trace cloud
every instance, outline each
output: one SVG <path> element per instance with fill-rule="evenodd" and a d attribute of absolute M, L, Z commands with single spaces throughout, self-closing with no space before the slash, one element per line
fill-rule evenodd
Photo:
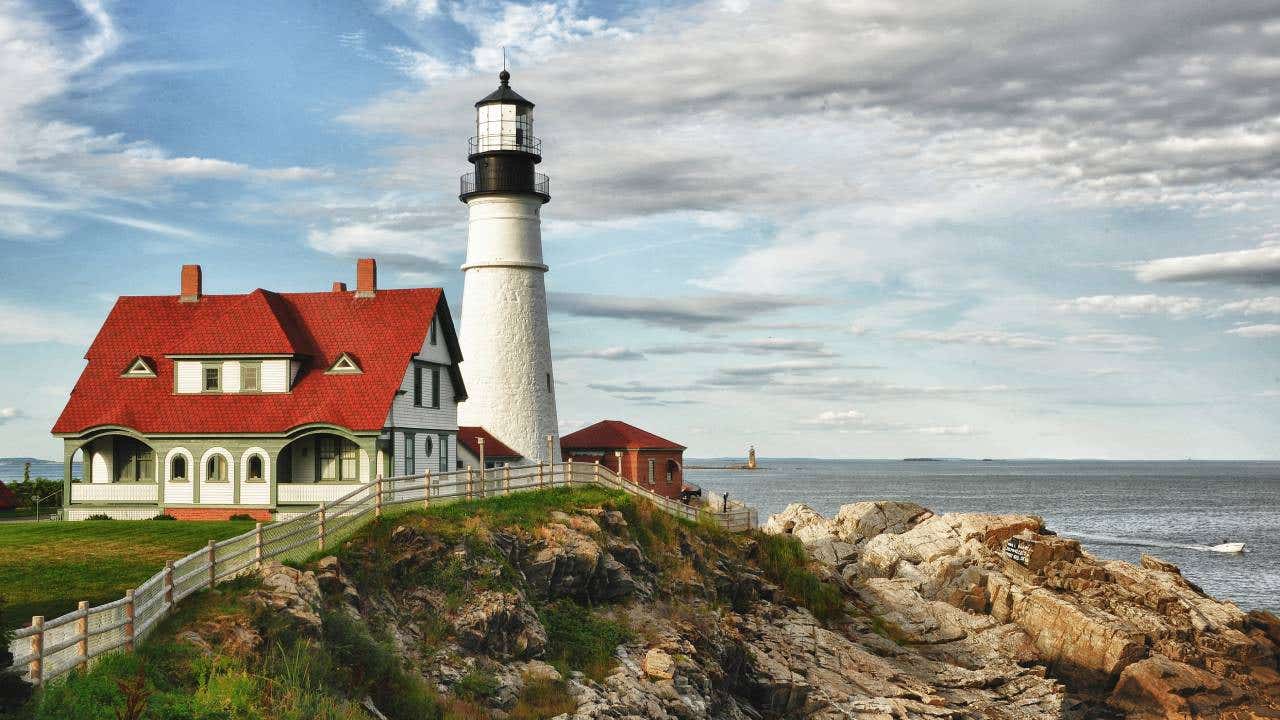
<path fill-rule="evenodd" d="M 745 322 L 763 314 L 773 313 L 784 309 L 819 304 L 813 300 L 765 295 L 723 294 L 675 297 L 634 297 L 552 291 L 549 295 L 550 312 L 582 317 L 632 320 L 657 326 L 694 331 L 715 326 Z"/>
<path fill-rule="evenodd" d="M 1280 324 L 1254 324 L 1241 326 L 1226 331 L 1227 334 L 1235 335 L 1248 338 L 1264 338 L 1280 336 Z"/>
<path fill-rule="evenodd" d="M 857 410 L 851 409 L 840 411 L 824 411 L 814 418 L 802 422 L 802 424 L 817 427 L 833 428 L 862 434 L 884 432 L 893 432 L 928 435 L 969 435 L 980 434 L 971 425 L 945 426 L 941 425 L 917 427 L 902 423 L 877 421 Z"/>
<path fill-rule="evenodd" d="M 1204 311 L 1206 304 L 1201 297 L 1165 296 L 1150 294 L 1137 295 L 1100 295 L 1080 297 L 1057 304 L 1057 310 L 1064 312 L 1086 314 L 1097 314 L 1127 316 L 1150 315 L 1167 315 L 1180 318 L 1198 314 Z"/>
<path fill-rule="evenodd" d="M 623 347 L 612 347 L 602 349 L 565 352 L 555 356 L 557 360 L 584 359 L 594 359 L 612 361 L 626 361 L 641 360 L 645 358 L 644 353 Z"/>
<path fill-rule="evenodd" d="M 1265 297 L 1251 298 L 1238 301 L 1229 302 L 1221 306 L 1218 312 L 1226 314 L 1258 315 L 1267 314 L 1280 314 L 1280 296 L 1269 296 Z"/>
<path fill-rule="evenodd" d="M 836 354 L 820 341 L 779 338 L 760 338 L 742 341 L 696 342 L 660 345 L 647 349 L 646 353 L 656 355 L 721 354 L 740 353 L 757 355 L 780 354 L 814 357 L 834 357 Z"/>
<path fill-rule="evenodd" d="M 0 299 L 0 345 L 51 342 L 86 347 L 94 337 L 97 328 L 82 316 L 71 313 L 24 305 L 8 300 Z"/>
<path fill-rule="evenodd" d="M 598 383 L 588 383 L 587 387 L 599 391 L 617 395 L 628 394 L 642 394 L 651 395 L 660 393 L 679 392 L 685 392 L 693 390 L 702 389 L 701 386 L 693 385 L 646 383 L 634 381 L 619 383 L 602 382 Z"/>
<path fill-rule="evenodd" d="M 1137 278 L 1145 282 L 1208 281 L 1252 285 L 1280 285 L 1280 245 L 1265 245 L 1254 249 L 1166 258 L 1143 263 L 1136 270 Z"/>
<path fill-rule="evenodd" d="M 312 229 L 307 236 L 308 245 L 318 251 L 342 257 L 376 257 L 379 262 L 408 273 L 417 273 L 417 279 L 422 280 L 434 277 L 439 273 L 455 270 L 458 264 L 450 261 L 458 252 L 457 243 L 424 236 L 417 231 L 382 226 L 370 223 L 351 223 L 326 230 Z"/>
<path fill-rule="evenodd" d="M 1041 350 L 1053 347 L 1055 342 L 1045 338 L 1019 333 L 1012 333 L 1001 331 L 975 331 L 904 331 L 897 334 L 898 339 L 912 341 L 951 344 L 961 344 L 1000 347 L 1025 350 Z"/>
<path fill-rule="evenodd" d="M 771 363 L 743 366 L 721 367 L 706 383 L 713 385 L 753 385 L 770 381 L 779 374 L 800 375 L 840 368 L 841 364 L 831 361 L 809 360 L 786 360 Z"/>
<path fill-rule="evenodd" d="M 1066 336 L 1064 342 L 1080 350 L 1092 352 L 1137 353 L 1146 353 L 1154 351 L 1158 346 L 1158 341 L 1153 337 L 1141 335 L 1117 333 L 1087 333 Z"/>
<path fill-rule="evenodd" d="M 1259 393 L 1259 397 L 1268 398 L 1280 398 L 1280 390 L 1273 389 L 1271 390 L 1266 390 Z"/>
<path fill-rule="evenodd" d="M 23 411 L 18 408 L 12 407 L 0 407 L 0 425 L 3 425 L 13 421 L 25 418 L 27 416 Z"/>

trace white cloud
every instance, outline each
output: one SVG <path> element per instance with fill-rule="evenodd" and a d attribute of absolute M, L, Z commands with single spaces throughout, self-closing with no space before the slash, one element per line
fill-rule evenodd
<path fill-rule="evenodd" d="M 1139 266 L 1136 271 L 1137 278 L 1145 282 L 1164 281 L 1214 281 L 1244 284 L 1267 285 L 1280 284 L 1280 245 L 1265 245 L 1254 249 L 1167 258 L 1147 262 Z"/>
<path fill-rule="evenodd" d="M 612 361 L 628 361 L 645 359 L 645 355 L 641 352 L 623 347 L 610 347 L 596 350 L 571 351 L 556 355 L 556 359 L 594 359 Z"/>
<path fill-rule="evenodd" d="M 901 332 L 896 335 L 901 340 L 950 344 L 963 344 L 1031 350 L 1041 350 L 1053 347 L 1054 341 L 1044 338 L 1020 333 L 986 330 L 956 331 L 927 331 L 918 330 Z"/>
<path fill-rule="evenodd" d="M 1227 313 L 1247 315 L 1280 314 L 1280 296 L 1250 298 L 1238 301 L 1228 302 L 1219 308 L 1219 313 Z"/>
<path fill-rule="evenodd" d="M 965 424 L 954 426 L 934 426 L 918 428 L 913 431 L 917 433 L 931 435 L 973 435 L 979 433 L 972 426 Z"/>
<path fill-rule="evenodd" d="M 818 304 L 813 300 L 801 298 L 728 293 L 678 297 L 635 297 L 579 293 L 555 292 L 549 294 L 550 312 L 585 317 L 633 320 L 663 327 L 675 327 L 687 330 L 699 330 L 714 326 L 745 322 L 766 314 L 790 308 Z"/>
<path fill-rule="evenodd" d="M 48 342 L 62 343 L 86 348 L 98 329 L 83 317 L 72 313 L 24 305 L 8 300 L 0 299 L 0 344 L 18 344 Z"/>
<path fill-rule="evenodd" d="M 1164 314 L 1176 317 L 1185 317 L 1200 313 L 1205 309 L 1205 302 L 1201 297 L 1165 296 L 1150 294 L 1138 295 L 1100 295 L 1080 297 L 1059 304 L 1058 309 L 1063 312 L 1128 316 Z"/>
<path fill-rule="evenodd" d="M 1066 336 L 1064 342 L 1081 350 L 1094 352 L 1147 353 L 1154 351 L 1158 346 L 1158 341 L 1153 337 L 1141 335 L 1117 333 L 1087 333 Z"/>
<path fill-rule="evenodd" d="M 979 433 L 970 425 L 939 425 L 919 427 L 899 422 L 878 421 L 855 409 L 839 411 L 825 411 L 811 419 L 802 422 L 806 425 L 837 429 L 843 432 L 852 432 L 861 434 L 887 432 L 929 435 L 971 435 Z"/>
<path fill-rule="evenodd" d="M 26 418 L 26 414 L 20 409 L 13 407 L 0 407 L 0 426 L 18 419 Z"/>
<path fill-rule="evenodd" d="M 1264 338 L 1280 336 L 1280 324 L 1251 324 L 1234 328 L 1226 331 L 1229 334 L 1235 335 L 1248 338 Z"/>

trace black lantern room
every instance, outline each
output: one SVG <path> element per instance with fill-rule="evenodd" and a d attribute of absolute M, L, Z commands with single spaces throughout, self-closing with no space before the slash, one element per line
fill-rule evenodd
<path fill-rule="evenodd" d="M 535 172 L 535 165 L 541 161 L 541 141 L 532 134 L 534 104 L 516 93 L 509 85 L 510 73 L 504 70 L 499 74 L 500 84 L 496 90 L 476 103 L 476 135 L 469 140 L 469 160 L 475 169 L 460 178 L 460 198 L 464 203 L 473 197 L 488 194 L 527 194 L 539 197 L 544 203 L 550 201 L 547 175 Z"/>

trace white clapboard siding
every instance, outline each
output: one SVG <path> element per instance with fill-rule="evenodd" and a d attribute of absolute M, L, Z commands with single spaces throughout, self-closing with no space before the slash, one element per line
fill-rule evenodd
<path fill-rule="evenodd" d="M 187 481 L 185 482 L 166 482 L 164 486 L 164 504 L 191 504 L 193 501 L 193 492 L 194 482 Z"/>
<path fill-rule="evenodd" d="M 240 361 L 232 360 L 222 362 L 222 391 L 228 393 L 238 393 L 240 390 Z"/>
<path fill-rule="evenodd" d="M 262 392 L 285 392 L 289 390 L 289 361 L 285 359 L 270 359 L 262 361 L 261 380 Z"/>
<path fill-rule="evenodd" d="M 291 478 L 293 483 L 310 483 L 314 482 L 315 459 L 314 455 L 316 451 L 314 438 L 308 437 L 294 442 L 291 446 L 292 468 Z"/>
<path fill-rule="evenodd" d="M 105 503 L 110 502 L 133 503 L 141 502 L 148 503 L 156 503 L 157 485 L 149 483 L 117 483 L 93 484 L 73 483 L 71 487 L 72 492 L 71 503 Z"/>
<path fill-rule="evenodd" d="M 202 482 L 200 490 L 200 504 L 232 504 L 234 488 L 231 482 Z"/>
<path fill-rule="evenodd" d="M 406 392 L 395 397 L 393 410 L 388 414 L 385 424 L 391 426 L 432 430 L 437 429 L 455 432 L 457 428 L 457 404 L 454 400 L 454 391 L 447 367 L 439 366 L 441 388 L 439 408 L 428 407 L 431 403 L 431 366 L 423 366 L 422 408 L 415 406 L 413 396 L 414 364 L 410 363 L 405 375 L 402 379 L 401 389 Z"/>
<path fill-rule="evenodd" d="M 429 329 L 417 359 L 444 365 L 451 364 L 452 360 L 445 339 L 443 327 L 437 324 L 436 331 L 436 344 L 431 344 L 431 333 Z"/>
<path fill-rule="evenodd" d="M 202 364 L 197 361 L 180 360 L 175 362 L 177 382 L 176 392 L 181 393 L 201 393 L 201 374 Z"/>

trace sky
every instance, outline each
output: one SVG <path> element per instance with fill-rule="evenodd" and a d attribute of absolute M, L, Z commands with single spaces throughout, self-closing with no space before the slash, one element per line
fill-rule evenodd
<path fill-rule="evenodd" d="M 60 442 L 48 433 L 82 368 L 87 347 L 118 295 L 177 294 L 180 264 L 202 264 L 206 292 L 311 291 L 354 280 L 354 258 L 377 257 L 381 286 L 441 286 L 459 313 L 467 208 L 456 199 L 477 99 L 494 90 L 505 47 L 515 89 L 534 103 L 552 197 L 542 214 L 560 423 L 566 433 L 602 418 L 620 418 L 687 445 L 691 456 L 741 455 L 753 443 L 764 457 L 1037 457 L 1131 459 L 1280 459 L 1280 5 L 1273 0 L 1130 2 L 1044 0 L 618 2 L 446 0 L 206 3 L 0 0 L 0 454 L 61 458 Z"/>

